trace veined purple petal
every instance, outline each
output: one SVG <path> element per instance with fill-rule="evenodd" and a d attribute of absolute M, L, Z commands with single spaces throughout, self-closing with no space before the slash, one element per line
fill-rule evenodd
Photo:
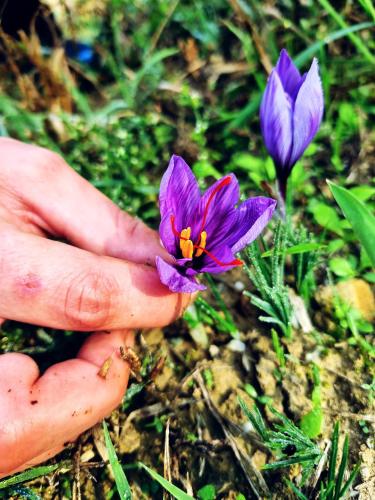
<path fill-rule="evenodd" d="M 324 106 L 323 90 L 318 70 L 318 63 L 316 58 L 314 58 L 311 66 L 300 89 L 296 98 L 293 116 L 293 146 L 288 165 L 292 166 L 296 163 L 312 140 L 319 129 L 323 114 Z"/>
<path fill-rule="evenodd" d="M 256 197 L 247 200 L 238 207 L 233 210 L 222 222 L 216 233 L 207 238 L 207 249 L 215 254 L 220 246 L 229 246 L 234 254 L 256 239 L 271 218 L 276 206 L 276 201 L 270 198 L 264 197 Z"/>
<path fill-rule="evenodd" d="M 257 238 L 271 219 L 277 203 L 273 199 L 265 197 L 255 197 L 247 200 L 240 205 L 237 210 L 237 221 L 232 233 L 226 243 L 230 245 L 234 254 L 238 252 Z"/>
<path fill-rule="evenodd" d="M 269 78 L 263 97 L 260 110 L 260 120 L 263 137 L 267 148 L 277 167 L 284 167 L 288 165 L 288 161 L 292 150 L 292 117 L 291 100 L 287 93 L 285 93 L 279 76 L 276 70 L 273 70 Z"/>
<path fill-rule="evenodd" d="M 169 288 L 173 292 L 177 292 L 192 293 L 198 291 L 204 290 L 207 288 L 205 286 L 195 281 L 194 277 L 187 277 L 182 275 L 176 268 L 171 265 L 167 263 L 161 258 L 157 256 L 156 259 L 156 264 L 159 275 L 161 282 Z"/>
<path fill-rule="evenodd" d="M 196 211 L 200 198 L 200 190 L 196 179 L 190 168 L 180 156 L 173 155 L 171 159 L 167 170 L 163 176 L 160 187 L 159 200 L 162 220 L 168 214 L 172 213 L 175 217 L 176 225 L 178 232 L 185 228 L 186 221 L 191 219 L 191 215 Z"/>
<path fill-rule="evenodd" d="M 275 70 L 277 71 L 285 92 L 289 94 L 293 101 L 296 96 L 300 85 L 301 77 L 300 73 L 286 50 L 282 48 Z"/>
<path fill-rule="evenodd" d="M 198 239 L 202 230 L 206 230 L 208 237 L 208 246 L 210 240 L 221 227 L 222 221 L 226 219 L 237 203 L 239 198 L 239 184 L 234 174 L 229 174 L 216 182 L 204 193 L 199 204 L 199 207 L 192 226 L 194 229 L 192 235 L 193 240 Z"/>
<path fill-rule="evenodd" d="M 207 272 L 217 274 L 225 272 L 237 266 L 236 264 L 232 265 L 221 265 L 215 260 L 206 254 L 202 260 L 202 264 L 199 270 L 201 272 Z M 228 264 L 236 259 L 233 252 L 229 246 L 223 244 L 217 247 L 212 253 L 214 257 L 224 264 Z"/>
<path fill-rule="evenodd" d="M 179 243 L 178 239 L 173 232 L 172 227 L 171 219 L 172 211 L 168 211 L 170 212 L 166 212 L 165 216 L 163 217 L 159 226 L 159 232 L 160 238 L 165 248 L 171 255 L 176 256 L 179 247 Z"/>

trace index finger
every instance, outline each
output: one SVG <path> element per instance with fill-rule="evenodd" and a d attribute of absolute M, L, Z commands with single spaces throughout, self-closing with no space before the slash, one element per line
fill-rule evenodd
<path fill-rule="evenodd" d="M 142 263 L 154 265 L 156 254 L 167 260 L 171 258 L 161 245 L 158 234 L 145 225 L 141 220 L 126 213 L 76 172 L 57 154 L 44 148 L 26 144 L 9 138 L 0 138 L 1 153 L 0 158 L 0 188 L 2 179 L 7 183 L 6 187 L 43 221 L 43 228 L 53 234 L 63 237 L 75 245 L 100 255 L 106 255 Z"/>
<path fill-rule="evenodd" d="M 128 262 L 110 257 L 99 256 L 66 244 L 15 230 L 11 225 L 3 223 L 0 226 L 0 253 L 1 257 L 0 278 L 2 291 L 0 295 L 0 317 L 61 329 L 88 331 L 109 330 L 119 328 L 145 328 L 165 325 L 175 320 L 189 303 L 190 295 L 170 292 L 161 282 L 155 269 L 148 266 Z"/>

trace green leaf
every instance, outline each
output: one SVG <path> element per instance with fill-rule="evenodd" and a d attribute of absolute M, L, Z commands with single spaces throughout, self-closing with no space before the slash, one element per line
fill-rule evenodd
<path fill-rule="evenodd" d="M 238 400 L 241 408 L 244 413 L 253 426 L 256 431 L 262 439 L 263 441 L 267 441 L 267 429 L 265 423 L 258 407 L 255 403 L 252 410 L 249 409 L 243 399 L 239 397 Z"/>
<path fill-rule="evenodd" d="M 347 36 L 367 60 L 369 63 L 374 64 L 375 62 L 375 58 L 368 48 L 364 41 L 358 36 L 352 32 L 348 32 Z M 337 23 L 341 28 L 346 29 L 350 27 L 341 15 L 328 0 L 318 0 L 321 5 L 327 12 Z"/>
<path fill-rule="evenodd" d="M 361 463 L 357 464 L 351 473 L 348 480 L 347 481 L 340 492 L 339 493 L 339 498 L 343 498 L 346 492 L 354 481 L 359 471 L 361 464 L 359 464 Z"/>
<path fill-rule="evenodd" d="M 300 500 L 308 500 L 308 497 L 305 496 L 302 491 L 299 490 L 289 479 L 285 478 L 285 481 L 288 486 Z"/>
<path fill-rule="evenodd" d="M 312 56 L 319 52 L 319 51 L 324 45 L 329 44 L 334 41 L 341 38 L 348 36 L 350 33 L 354 33 L 361 30 L 373 28 L 375 25 L 373 22 L 364 22 L 362 23 L 356 24 L 343 29 L 338 30 L 329 34 L 321 40 L 311 45 L 297 56 L 294 59 L 294 63 L 300 68 L 304 64 L 311 60 Z"/>
<path fill-rule="evenodd" d="M 368 254 L 374 267 L 375 265 L 375 217 L 369 210 L 362 201 L 346 189 L 327 180 L 327 182 L 336 201 L 340 207 L 346 218 L 350 223 L 355 233 Z"/>
<path fill-rule="evenodd" d="M 35 493 L 32 489 L 26 487 L 20 486 L 16 486 L 7 490 L 5 493 L 8 496 L 4 498 L 13 497 L 18 498 L 16 499 L 37 500 L 42 500 L 42 497 L 41 497 Z M 1 497 L 2 499 L 1 495 L 0 493 L 0 499 Z"/>
<path fill-rule="evenodd" d="M 198 490 L 197 495 L 199 500 L 215 500 L 216 496 L 216 492 L 215 488 L 213 484 L 207 484 Z"/>
<path fill-rule="evenodd" d="M 105 444 L 108 451 L 109 460 L 115 479 L 117 490 L 121 500 L 131 500 L 132 496 L 130 487 L 123 469 L 119 461 L 109 434 L 106 422 L 103 420 L 103 429 L 105 440 Z"/>
<path fill-rule="evenodd" d="M 221 173 L 208 161 L 206 160 L 202 160 L 195 162 L 193 166 L 193 171 L 197 178 L 199 179 L 203 179 L 203 178 L 212 176 L 213 177 L 217 180 L 221 178 L 222 177 Z"/>
<path fill-rule="evenodd" d="M 301 254 L 304 253 L 318 250 L 323 248 L 325 246 L 318 243 L 312 242 L 308 243 L 305 243 L 297 244 L 288 248 L 285 250 L 283 250 L 282 254 L 289 255 Z M 274 254 L 274 250 L 270 250 L 263 253 L 262 253 L 261 257 L 263 258 L 271 256 Z"/>
<path fill-rule="evenodd" d="M 4 480 L 0 481 L 0 489 L 2 489 L 27 481 L 31 480 L 37 477 L 49 474 L 54 471 L 58 468 L 58 464 L 55 465 L 43 466 L 33 468 Z"/>
<path fill-rule="evenodd" d="M 375 195 L 375 188 L 371 186 L 367 185 L 360 185 L 362 186 L 357 186 L 350 189 L 350 193 L 352 194 L 363 202 L 365 202 L 371 198 Z"/>
<path fill-rule="evenodd" d="M 330 454 L 329 462 L 328 479 L 328 483 L 334 482 L 335 474 L 336 463 L 338 450 L 339 432 L 339 422 L 336 422 L 335 425 L 332 437 L 331 451 Z"/>
<path fill-rule="evenodd" d="M 355 275 L 355 271 L 352 266 L 348 260 L 342 257 L 336 257 L 329 260 L 329 267 L 331 271 L 335 274 L 340 277 L 352 277 Z"/>
<path fill-rule="evenodd" d="M 323 413 L 320 407 L 316 407 L 306 414 L 301 418 L 300 427 L 303 432 L 310 438 L 316 438 L 321 434 L 323 421 Z"/>
<path fill-rule="evenodd" d="M 156 472 L 149 468 L 144 464 L 142 462 L 138 462 L 138 465 L 142 468 L 147 471 L 150 476 L 155 480 L 167 491 L 178 500 L 194 500 L 194 497 L 192 497 L 179 488 L 172 484 L 163 477 Z"/>
<path fill-rule="evenodd" d="M 339 494 L 342 487 L 342 483 L 348 460 L 349 450 L 349 439 L 348 435 L 346 435 L 343 447 L 341 463 L 340 464 L 336 479 L 335 492 L 334 500 L 339 500 L 340 497 Z"/>
<path fill-rule="evenodd" d="M 327 229 L 334 232 L 340 236 L 343 236 L 343 230 L 341 226 L 341 222 L 336 210 L 332 207 L 322 202 L 318 202 L 311 204 L 310 209 L 313 214 L 315 220 L 318 224 Z"/>
<path fill-rule="evenodd" d="M 363 278 L 370 283 L 375 283 L 375 272 L 368 272 L 363 275 Z"/>

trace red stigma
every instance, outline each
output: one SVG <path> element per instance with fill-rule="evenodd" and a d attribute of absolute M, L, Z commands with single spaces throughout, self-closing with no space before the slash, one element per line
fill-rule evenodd
<path fill-rule="evenodd" d="M 181 238 L 180 234 L 181 233 L 177 231 L 175 227 L 175 216 L 173 215 L 171 215 L 170 218 L 172 229 L 173 234 L 177 237 L 182 239 L 186 240 L 186 238 Z"/>
<path fill-rule="evenodd" d="M 204 229 L 208 213 L 208 209 L 215 195 L 222 189 L 231 182 L 232 178 L 228 176 L 222 179 L 222 180 L 216 187 L 210 195 L 205 208 L 202 221 L 201 228 L 199 232 L 199 235 Z"/>
<path fill-rule="evenodd" d="M 238 259 L 234 259 L 233 261 L 226 263 L 223 262 L 218 259 L 215 255 L 203 248 L 198 245 L 194 245 L 195 250 L 196 249 L 200 249 L 206 254 L 217 264 L 221 267 L 234 266 L 239 266 L 244 264 L 243 260 Z"/>

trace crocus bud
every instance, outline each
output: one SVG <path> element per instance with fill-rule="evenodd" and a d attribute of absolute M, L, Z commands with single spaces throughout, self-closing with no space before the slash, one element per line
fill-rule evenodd
<path fill-rule="evenodd" d="M 292 168 L 302 155 L 316 134 L 320 126 L 324 108 L 323 91 L 319 75 L 317 59 L 314 58 L 309 71 L 301 76 L 299 71 L 284 48 L 283 48 L 276 66 L 271 73 L 263 97 L 260 110 L 260 118 L 262 133 L 268 151 L 274 161 L 282 197 L 285 199 L 286 183 Z"/>

